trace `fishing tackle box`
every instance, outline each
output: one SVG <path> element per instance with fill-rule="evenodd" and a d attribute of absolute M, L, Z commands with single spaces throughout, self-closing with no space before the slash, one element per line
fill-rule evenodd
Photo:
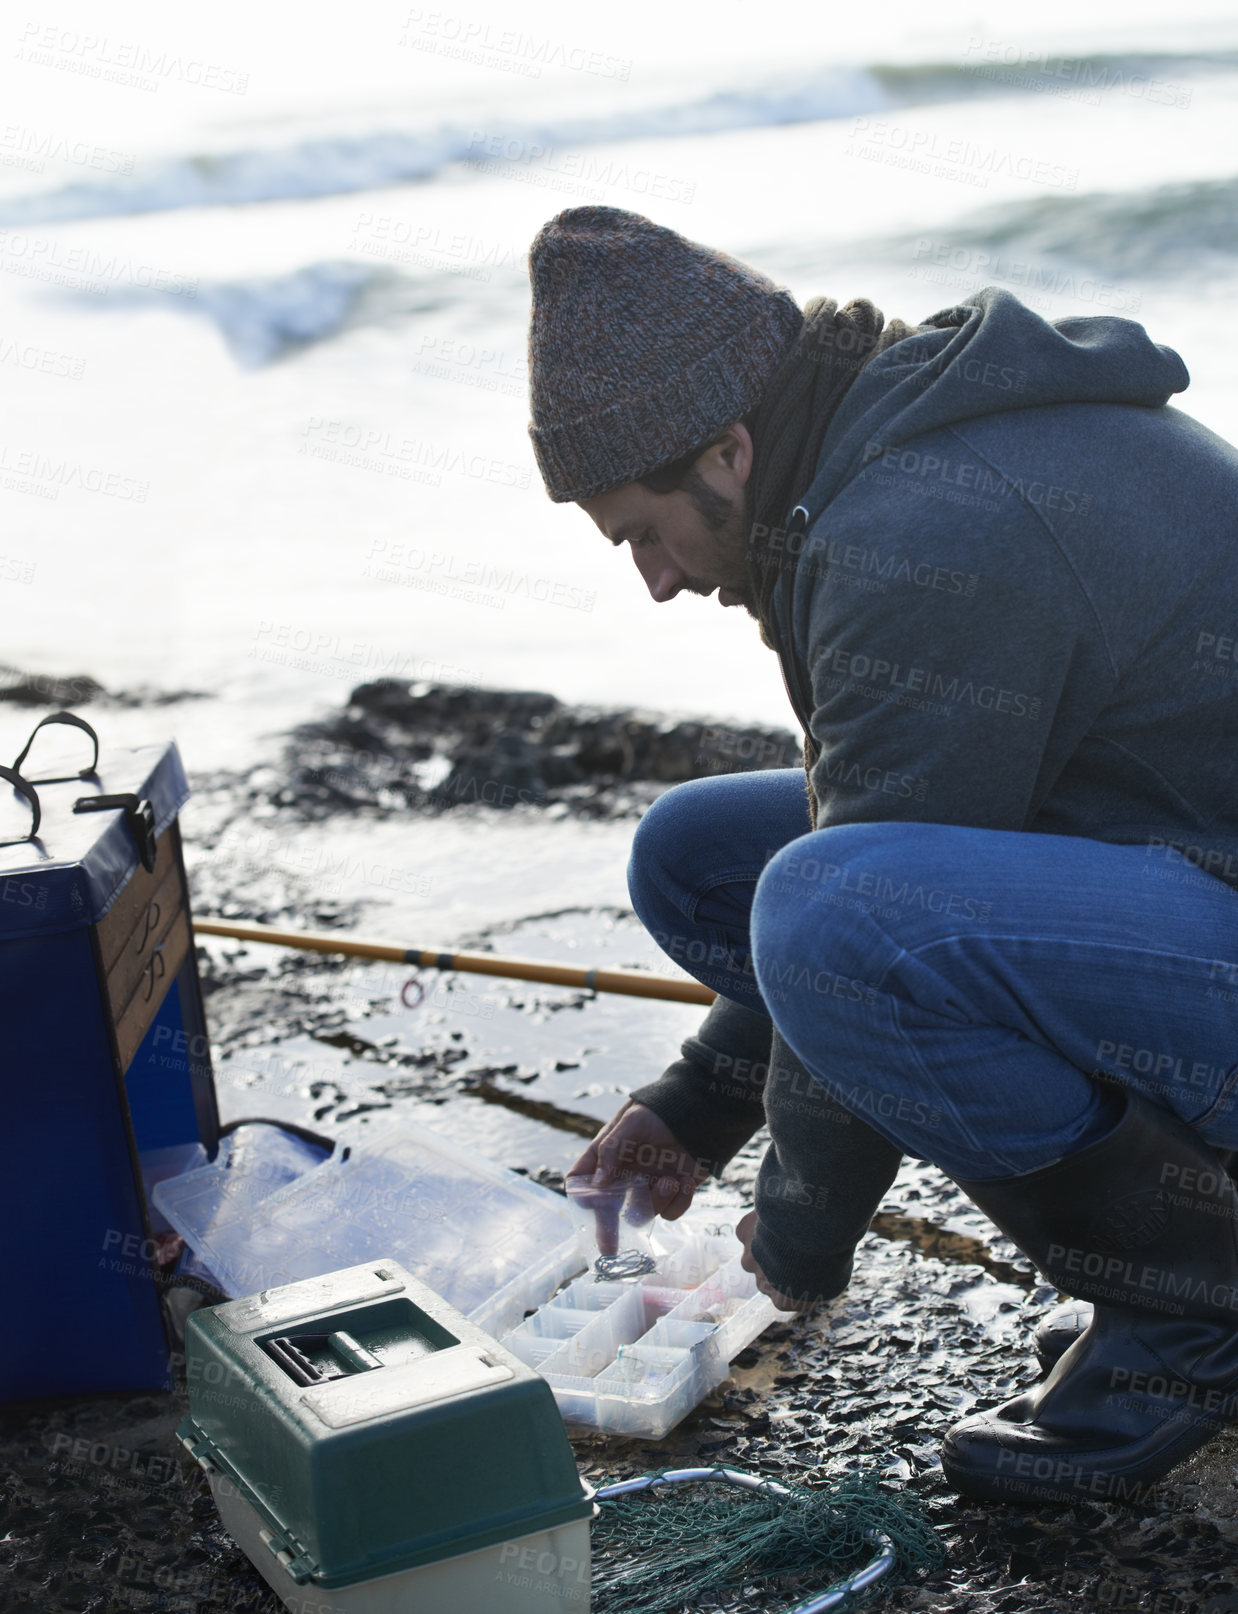
<path fill-rule="evenodd" d="M 222 1521 L 268 1583 L 294 1610 L 329 1609 L 335 1614 L 554 1614 L 589 1608 L 592 1490 L 581 1479 L 547 1382 L 391 1259 L 384 1258 L 196 1312 L 186 1326 L 189 1413 L 177 1433 L 205 1471 Z"/>
<path fill-rule="evenodd" d="M 290 1179 L 265 1169 L 255 1156 L 242 1161 L 237 1133 L 223 1138 L 214 1163 L 157 1185 L 154 1201 L 227 1294 L 241 1296 L 388 1256 L 548 1381 L 565 1421 L 624 1435 L 659 1439 L 726 1377 L 731 1360 L 780 1314 L 742 1267 L 731 1212 L 693 1211 L 679 1221 L 653 1223 L 658 1266 L 636 1278 L 597 1282 L 591 1265 L 598 1254 L 564 1198 L 419 1126 L 372 1122 L 338 1142 L 330 1157 Z"/>

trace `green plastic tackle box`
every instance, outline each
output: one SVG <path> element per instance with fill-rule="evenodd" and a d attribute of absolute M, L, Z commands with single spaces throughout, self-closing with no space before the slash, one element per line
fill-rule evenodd
<path fill-rule="evenodd" d="M 314 1601 L 343 1614 L 528 1614 L 589 1608 L 591 1489 L 581 1481 L 551 1389 L 543 1378 L 391 1260 L 379 1260 L 242 1298 L 191 1315 L 187 1331 L 188 1416 L 179 1429 L 181 1441 L 205 1470 L 223 1522 L 270 1585 L 296 1610 Z"/>

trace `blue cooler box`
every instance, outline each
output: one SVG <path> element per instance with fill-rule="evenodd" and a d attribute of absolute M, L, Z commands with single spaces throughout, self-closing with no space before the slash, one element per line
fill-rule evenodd
<path fill-rule="evenodd" d="M 0 1400 L 167 1386 L 168 1346 L 159 1296 L 157 1255 L 143 1179 L 143 1159 L 153 1178 L 177 1147 L 198 1144 L 213 1155 L 218 1141 L 218 1121 L 177 819 L 189 792 L 177 748 L 171 743 L 114 753 L 100 765 L 49 782 L 4 768 L 5 824 L 15 826 L 20 811 L 41 816 L 33 836 L 0 844 L 0 1041 L 5 1087 L 6 1168 L 0 1177 L 8 1326 L 0 1331 Z M 120 804 L 90 811 L 101 796 Z"/>

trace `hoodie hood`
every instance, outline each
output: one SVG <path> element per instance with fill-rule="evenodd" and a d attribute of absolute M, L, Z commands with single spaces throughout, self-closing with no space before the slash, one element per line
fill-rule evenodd
<path fill-rule="evenodd" d="M 823 441 L 817 475 L 802 501 L 811 521 L 870 460 L 889 449 L 950 425 L 1005 412 L 1063 403 L 1106 403 L 1160 407 L 1190 384 L 1186 366 L 1175 350 L 1153 343 L 1140 323 L 1114 316 L 1073 316 L 1049 323 L 1003 288 L 987 287 L 962 302 L 928 317 L 915 335 L 895 344 L 868 363 L 846 394 Z"/>

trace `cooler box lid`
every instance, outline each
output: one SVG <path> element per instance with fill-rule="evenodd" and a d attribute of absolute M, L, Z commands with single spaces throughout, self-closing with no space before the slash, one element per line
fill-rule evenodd
<path fill-rule="evenodd" d="M 294 1580 L 335 1588 L 408 1569 L 591 1516 L 592 1492 L 582 1482 L 549 1384 L 390 1258 L 381 1259 L 193 1313 L 188 1322 L 186 1344 L 190 1410 L 178 1433 L 195 1458 L 233 1484 L 264 1520 L 272 1546 Z"/>
<path fill-rule="evenodd" d="M 140 864 L 139 850 L 122 808 L 73 813 L 74 802 L 86 796 L 132 794 L 152 805 L 156 837 L 165 832 L 190 795 L 176 742 L 109 752 L 92 775 L 39 784 L 37 768 L 32 774 L 43 817 L 36 840 L 0 845 L 0 940 L 70 930 L 98 923 Z M 0 784 L 25 816 L 29 826 L 29 805 L 6 781 Z"/>

